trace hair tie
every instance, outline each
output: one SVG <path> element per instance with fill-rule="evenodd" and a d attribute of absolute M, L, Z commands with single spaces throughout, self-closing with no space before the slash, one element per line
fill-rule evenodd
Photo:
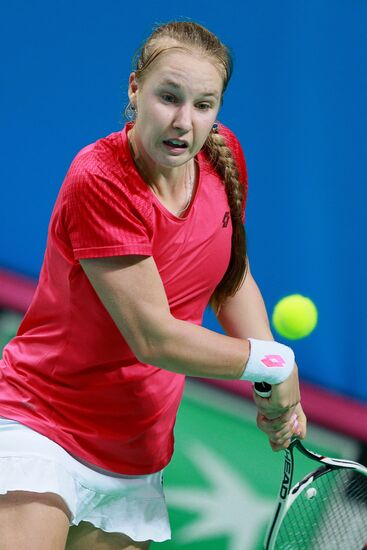
<path fill-rule="evenodd" d="M 212 132 L 214 133 L 218 133 L 219 129 L 219 125 L 216 123 L 214 123 L 212 127 Z"/>

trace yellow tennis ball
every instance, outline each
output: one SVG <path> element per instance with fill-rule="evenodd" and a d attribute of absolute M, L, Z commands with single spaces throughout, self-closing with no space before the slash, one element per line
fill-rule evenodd
<path fill-rule="evenodd" d="M 316 328 L 318 317 L 318 312 L 316 307 L 312 300 L 299 294 L 294 294 L 282 298 L 276 305 L 273 312 L 272 319 L 273 326 L 280 335 L 290 340 L 295 340 L 303 338 L 309 335 Z"/>

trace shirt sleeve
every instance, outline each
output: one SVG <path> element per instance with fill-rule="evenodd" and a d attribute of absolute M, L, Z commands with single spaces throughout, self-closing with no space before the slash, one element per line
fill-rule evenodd
<path fill-rule="evenodd" d="M 135 254 L 144 255 L 151 255 L 152 251 L 151 236 L 152 238 L 150 207 L 145 197 L 138 192 L 134 192 L 124 179 L 99 168 L 93 168 L 78 160 L 72 164 L 64 183 L 64 204 L 65 228 L 69 236 L 75 259 Z"/>

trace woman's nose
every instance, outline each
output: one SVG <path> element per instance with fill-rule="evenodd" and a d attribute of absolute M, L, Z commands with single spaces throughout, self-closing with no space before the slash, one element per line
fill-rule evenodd
<path fill-rule="evenodd" d="M 173 123 L 173 127 L 181 130 L 186 132 L 190 130 L 192 126 L 192 113 L 190 105 L 185 104 L 178 107 L 176 111 Z"/>

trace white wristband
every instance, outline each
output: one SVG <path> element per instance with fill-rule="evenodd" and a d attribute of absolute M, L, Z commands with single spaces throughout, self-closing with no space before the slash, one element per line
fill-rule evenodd
<path fill-rule="evenodd" d="M 289 377 L 294 367 L 295 358 L 293 350 L 287 346 L 273 341 L 266 341 L 249 338 L 250 346 L 250 355 L 244 371 L 240 379 L 255 382 L 266 382 L 271 385 L 281 383 Z"/>

